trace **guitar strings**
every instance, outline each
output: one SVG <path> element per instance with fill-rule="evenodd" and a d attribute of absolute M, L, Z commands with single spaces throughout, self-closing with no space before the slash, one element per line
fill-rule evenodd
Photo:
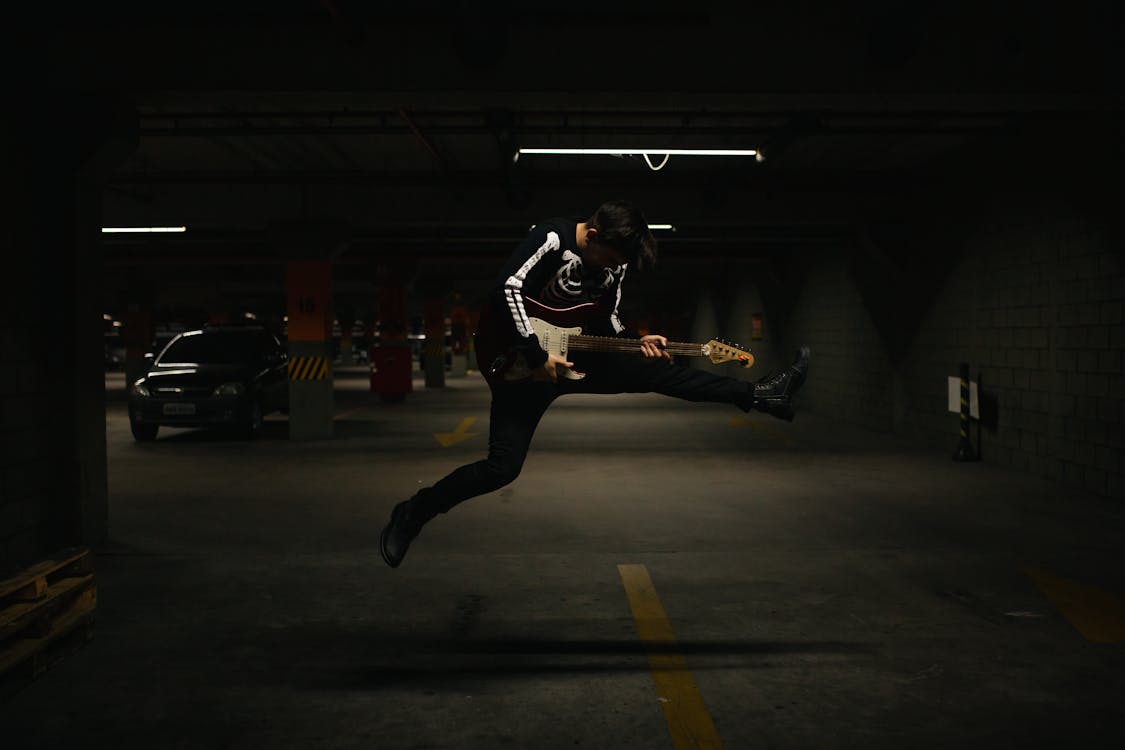
<path fill-rule="evenodd" d="M 623 340 L 610 337 L 600 337 L 581 335 L 569 336 L 567 348 L 588 351 L 602 351 L 631 353 L 637 351 L 639 347 L 639 341 Z M 697 344 L 674 342 L 669 342 L 664 350 L 672 354 L 678 354 L 688 356 L 701 356 L 704 346 Z"/>

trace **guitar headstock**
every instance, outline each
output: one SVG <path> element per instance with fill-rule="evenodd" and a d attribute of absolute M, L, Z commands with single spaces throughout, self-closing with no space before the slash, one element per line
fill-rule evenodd
<path fill-rule="evenodd" d="M 751 367 L 754 363 L 754 356 L 749 350 L 723 339 L 713 339 L 704 345 L 704 351 L 712 363 L 717 364 L 734 361 L 738 362 L 745 368 Z"/>

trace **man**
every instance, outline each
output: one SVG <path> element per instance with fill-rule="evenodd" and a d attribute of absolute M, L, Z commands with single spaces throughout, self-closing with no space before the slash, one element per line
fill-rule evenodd
<path fill-rule="evenodd" d="M 656 392 L 692 401 L 732 403 L 747 412 L 755 408 L 788 421 L 793 419 L 793 397 L 807 376 L 809 350 L 802 346 L 793 364 L 778 375 L 752 383 L 673 364 L 662 335 L 647 335 L 640 339 L 639 355 L 594 353 L 573 356 L 575 363 L 545 352 L 525 310 L 524 294 L 557 309 L 596 301 L 613 310 L 601 324 L 585 334 L 627 336 L 618 314 L 626 269 L 646 269 L 656 261 L 656 243 L 640 210 L 626 201 L 605 202 L 587 221 L 558 218 L 536 225 L 499 274 L 488 303 L 493 314 L 500 317 L 532 375 L 530 382 L 493 385 L 488 457 L 464 466 L 395 507 L 379 541 L 382 557 L 392 567 L 397 567 L 425 523 L 467 499 L 499 489 L 514 480 L 520 472 L 536 426 L 553 399 L 568 393 Z M 580 379 L 560 378 L 564 367 L 584 371 Z"/>

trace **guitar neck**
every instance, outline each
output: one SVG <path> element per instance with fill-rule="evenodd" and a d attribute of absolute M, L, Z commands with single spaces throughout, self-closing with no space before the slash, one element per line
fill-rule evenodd
<path fill-rule="evenodd" d="M 628 339 L 583 335 L 570 335 L 567 339 L 569 349 L 574 350 L 609 352 L 636 353 L 641 342 L 639 339 Z M 672 355 L 693 356 L 708 356 L 703 344 L 676 342 L 669 342 L 664 349 Z"/>

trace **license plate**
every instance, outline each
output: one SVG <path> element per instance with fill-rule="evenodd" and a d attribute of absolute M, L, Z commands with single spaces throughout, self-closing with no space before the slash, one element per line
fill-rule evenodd
<path fill-rule="evenodd" d="M 193 403 L 167 403 L 163 405 L 163 414 L 171 416 L 187 416 L 196 414 L 196 405 Z"/>

